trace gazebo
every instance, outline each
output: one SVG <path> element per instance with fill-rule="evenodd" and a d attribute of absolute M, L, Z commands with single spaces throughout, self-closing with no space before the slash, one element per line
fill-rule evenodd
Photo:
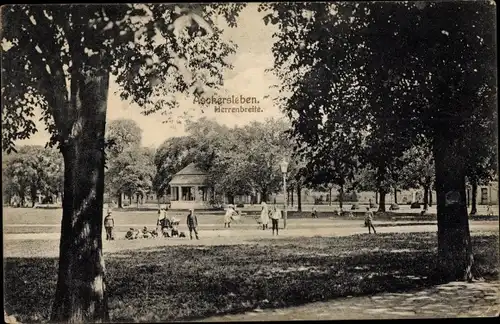
<path fill-rule="evenodd" d="M 210 204 L 209 201 L 212 190 L 205 185 L 207 177 L 206 173 L 197 168 L 195 164 L 191 163 L 173 176 L 173 177 L 169 184 L 171 196 L 170 199 L 172 209 L 188 209 L 192 208 L 199 209 L 203 209 L 210 208 Z"/>

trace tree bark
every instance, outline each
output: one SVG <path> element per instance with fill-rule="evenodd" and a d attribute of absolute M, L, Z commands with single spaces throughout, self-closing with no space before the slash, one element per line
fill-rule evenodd
<path fill-rule="evenodd" d="M 118 208 L 121 208 L 119 209 L 123 208 L 123 194 L 124 193 L 120 192 L 118 194 Z"/>
<path fill-rule="evenodd" d="M 471 210 L 470 215 L 475 215 L 477 212 L 477 190 L 478 188 L 477 181 L 472 181 L 471 188 L 472 186 L 471 199 Z"/>
<path fill-rule="evenodd" d="M 344 192 L 343 185 L 341 185 L 339 191 L 339 208 L 342 209 L 343 207 L 343 198 Z"/>
<path fill-rule="evenodd" d="M 301 195 L 302 191 L 301 184 L 299 183 L 297 183 L 297 198 L 298 208 L 298 212 L 301 212 L 302 210 L 302 199 Z"/>
<path fill-rule="evenodd" d="M 429 192 L 429 188 L 428 186 L 424 186 L 424 210 L 428 210 L 428 202 Z"/>
<path fill-rule="evenodd" d="M 397 199 L 397 188 L 394 188 L 394 203 L 397 204 L 398 204 Z"/>
<path fill-rule="evenodd" d="M 78 91 L 71 91 L 77 94 L 75 108 L 75 124 L 70 136 L 61 148 L 64 159 L 64 186 L 63 213 L 61 225 L 59 268 L 55 299 L 52 310 L 51 322 L 81 323 L 86 322 L 109 322 L 107 300 L 105 270 L 102 248 L 102 231 L 104 192 L 104 138 L 109 76 L 104 74 L 91 77 L 79 82 Z"/>
<path fill-rule="evenodd" d="M 136 194 L 136 204 L 137 208 L 139 208 L 140 202 L 140 195 L 138 194 Z"/>
<path fill-rule="evenodd" d="M 290 191 L 291 193 L 291 205 L 293 208 L 294 204 L 294 193 L 295 191 L 293 187 Z"/>
<path fill-rule="evenodd" d="M 36 203 L 37 197 L 37 191 L 36 187 L 31 187 L 30 190 L 30 194 L 31 202 L 32 206 L 30 207 L 34 208 Z"/>
<path fill-rule="evenodd" d="M 432 197 L 432 189 L 433 188 L 429 187 L 429 207 L 432 207 L 433 202 Z"/>
<path fill-rule="evenodd" d="M 437 195 L 438 244 L 438 264 L 441 274 L 448 280 L 471 280 L 474 262 L 466 204 L 465 185 L 465 164 L 459 150 L 462 146 L 459 137 L 448 134 L 440 134 L 434 137 L 434 154 L 436 175 L 435 184 Z"/>
<path fill-rule="evenodd" d="M 386 192 L 384 190 L 380 190 L 379 195 L 379 207 L 378 212 L 384 212 L 386 211 L 385 200 Z"/>
<path fill-rule="evenodd" d="M 332 188 L 329 188 L 329 206 L 333 205 L 332 204 Z"/>
<path fill-rule="evenodd" d="M 262 189 L 261 194 L 261 202 L 263 201 L 267 203 L 268 201 L 268 193 L 266 189 Z"/>
<path fill-rule="evenodd" d="M 375 193 L 375 203 L 378 204 L 379 204 L 378 190 L 376 190 Z"/>

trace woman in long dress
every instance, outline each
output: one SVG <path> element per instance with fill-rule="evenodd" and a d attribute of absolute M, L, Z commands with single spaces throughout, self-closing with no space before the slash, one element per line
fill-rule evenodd
<path fill-rule="evenodd" d="M 269 218 L 269 210 L 267 204 L 263 201 L 261 205 L 262 207 L 260 219 L 262 225 L 264 230 L 268 228 Z"/>

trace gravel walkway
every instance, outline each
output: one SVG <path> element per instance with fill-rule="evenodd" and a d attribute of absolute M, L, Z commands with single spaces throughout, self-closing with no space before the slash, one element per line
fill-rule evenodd
<path fill-rule="evenodd" d="M 473 283 L 453 282 L 418 291 L 403 293 L 386 293 L 370 296 L 343 298 L 328 301 L 312 303 L 300 306 L 283 309 L 255 309 L 254 311 L 241 314 L 229 315 L 206 318 L 200 321 L 272 321 L 295 320 L 320 320 L 375 319 L 426 318 L 484 317 L 490 317 L 499 316 L 500 310 L 500 281 L 484 282 L 479 281 Z"/>

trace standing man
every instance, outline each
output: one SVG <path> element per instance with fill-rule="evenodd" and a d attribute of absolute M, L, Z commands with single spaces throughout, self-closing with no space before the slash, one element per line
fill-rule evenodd
<path fill-rule="evenodd" d="M 373 213 L 370 209 L 370 207 L 367 207 L 367 210 L 365 216 L 365 224 L 368 228 L 369 230 L 369 234 L 371 234 L 371 230 L 372 228 L 375 235 L 376 233 L 376 231 L 373 225 Z"/>
<path fill-rule="evenodd" d="M 281 211 L 274 205 L 271 212 L 272 230 L 273 236 L 276 229 L 276 235 L 278 235 L 278 228 L 279 220 L 281 217 Z"/>
<path fill-rule="evenodd" d="M 194 210 L 192 209 L 190 209 L 190 211 L 187 217 L 187 224 L 189 231 L 191 240 L 193 239 L 192 234 L 193 230 L 195 234 L 197 240 L 199 240 L 197 229 L 196 229 L 198 225 L 197 218 L 194 214 Z"/>
<path fill-rule="evenodd" d="M 104 220 L 104 225 L 106 232 L 106 240 L 114 240 L 113 233 L 114 224 L 114 220 L 111 215 L 111 211 L 109 208 L 107 211 L 107 214 Z"/>

